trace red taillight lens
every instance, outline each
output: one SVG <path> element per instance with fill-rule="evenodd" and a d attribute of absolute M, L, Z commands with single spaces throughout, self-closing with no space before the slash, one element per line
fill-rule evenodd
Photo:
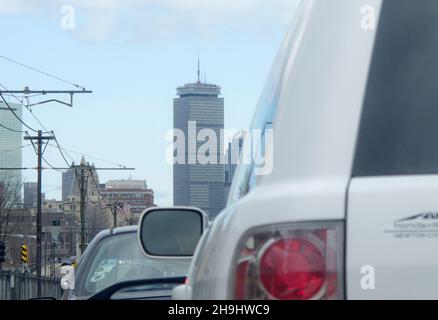
<path fill-rule="evenodd" d="M 291 300 L 324 299 L 335 299 L 341 297 L 341 259 L 342 249 L 341 240 L 342 224 L 327 223 L 325 227 L 319 226 L 321 223 L 314 224 L 309 223 L 291 226 L 271 227 L 257 231 L 247 237 L 243 242 L 236 265 L 236 270 L 234 280 L 234 299 L 268 299 Z M 250 243 L 251 250 L 247 250 Z"/>
<path fill-rule="evenodd" d="M 325 280 L 325 263 L 323 255 L 316 246 L 307 240 L 296 238 L 289 238 L 276 241 L 268 246 L 260 258 L 259 270 L 260 280 L 262 285 L 268 293 L 277 299 L 284 300 L 303 300 L 311 298 L 317 294 L 321 289 Z"/>
<path fill-rule="evenodd" d="M 247 260 L 240 262 L 237 266 L 236 274 L 235 293 L 235 299 L 237 300 L 241 300 L 245 299 L 246 295 L 245 284 L 245 280 L 250 264 L 251 263 Z"/>

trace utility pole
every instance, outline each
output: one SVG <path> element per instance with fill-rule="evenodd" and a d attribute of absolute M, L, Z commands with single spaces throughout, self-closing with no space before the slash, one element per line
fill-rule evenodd
<path fill-rule="evenodd" d="M 80 253 L 80 257 L 85 250 L 87 246 L 85 225 L 86 223 L 85 219 L 86 207 L 86 196 L 87 192 L 86 189 L 88 182 L 88 180 L 86 184 L 85 170 L 90 170 L 91 168 L 89 165 L 82 161 L 80 165 L 72 165 L 71 168 L 74 172 L 76 179 L 78 183 L 80 194 L 80 241 L 79 245 Z"/>
<path fill-rule="evenodd" d="M 85 223 L 85 200 L 86 196 L 85 183 L 85 175 L 84 168 L 85 167 L 81 166 L 80 171 L 80 214 L 81 228 L 80 249 L 81 255 L 82 255 L 86 248 L 87 244 L 86 244 Z"/>
<path fill-rule="evenodd" d="M 113 228 L 116 228 L 117 226 L 117 209 L 119 208 L 123 208 L 123 204 L 121 203 L 114 203 L 110 204 L 107 204 L 107 207 L 111 208 L 111 210 L 113 214 Z"/>
<path fill-rule="evenodd" d="M 43 141 L 53 140 L 56 138 L 52 135 L 48 136 L 43 136 L 42 132 L 43 131 L 39 130 L 37 136 L 28 136 L 24 137 L 24 140 L 29 140 L 33 143 L 35 140 L 37 145 L 37 185 L 37 205 L 36 228 L 36 257 L 37 279 L 37 296 L 41 298 L 41 279 L 42 257 L 42 197 L 42 163 L 43 149 L 42 151 Z"/>
<path fill-rule="evenodd" d="M 112 208 L 113 214 L 113 228 L 116 228 L 117 226 L 117 208 L 115 204 Z"/>
<path fill-rule="evenodd" d="M 91 176 L 86 176 L 85 172 L 87 171 L 90 172 L 90 175 L 93 176 L 93 171 L 98 170 L 135 170 L 132 168 L 96 168 L 82 161 L 80 165 L 72 165 L 70 169 L 75 171 L 74 172 L 77 179 L 80 191 L 80 220 L 81 228 L 79 249 L 80 247 L 80 255 L 82 255 L 85 250 L 87 246 L 86 227 L 86 203 L 88 179 Z M 114 227 L 116 227 L 117 223 L 116 211 L 113 211 L 114 221 Z M 117 210 L 117 206 L 121 206 L 118 204 L 113 207 Z M 95 188 L 100 188 L 97 184 Z M 94 179 L 94 177 L 91 178 Z"/>
<path fill-rule="evenodd" d="M 28 102 L 27 105 L 22 104 L 27 108 L 43 104 L 54 102 L 62 104 L 73 108 L 73 96 L 76 94 L 92 93 L 92 91 L 86 90 L 83 87 L 83 90 L 30 90 L 29 87 L 25 87 L 24 90 L 0 90 L 0 94 L 21 94 L 25 95 Z M 37 296 L 41 298 L 41 271 L 42 263 L 41 259 L 42 255 L 41 235 L 42 225 L 41 219 L 42 213 L 41 192 L 42 186 L 41 180 L 42 172 L 42 149 L 43 141 L 50 140 L 55 140 L 55 136 L 43 136 L 42 131 L 38 129 L 36 137 L 25 137 L 24 139 L 32 142 L 37 141 L 37 148 L 38 166 L 37 164 L 38 180 L 37 205 L 37 213 L 36 234 L 37 238 L 36 255 L 37 259 L 36 263 L 37 273 Z M 40 94 L 44 96 L 54 94 L 67 94 L 71 97 L 69 102 L 62 101 L 57 99 L 50 99 L 31 104 L 30 105 L 28 99 L 31 94 Z"/>

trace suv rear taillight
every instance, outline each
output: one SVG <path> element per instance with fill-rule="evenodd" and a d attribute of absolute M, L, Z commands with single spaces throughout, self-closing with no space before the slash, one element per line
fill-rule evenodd
<path fill-rule="evenodd" d="M 343 240 L 343 222 L 310 222 L 285 225 L 271 226 L 254 230 L 246 235 L 239 246 L 235 261 L 235 269 L 233 281 L 233 298 L 241 300 L 254 299 L 301 300 L 318 299 L 341 299 L 343 295 L 343 274 L 342 270 Z"/>

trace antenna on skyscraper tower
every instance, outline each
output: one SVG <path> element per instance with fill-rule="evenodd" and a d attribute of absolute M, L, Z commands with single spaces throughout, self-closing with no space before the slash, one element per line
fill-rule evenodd
<path fill-rule="evenodd" d="M 200 61 L 199 48 L 198 50 L 198 62 L 197 77 L 198 79 L 197 83 L 200 84 Z"/>

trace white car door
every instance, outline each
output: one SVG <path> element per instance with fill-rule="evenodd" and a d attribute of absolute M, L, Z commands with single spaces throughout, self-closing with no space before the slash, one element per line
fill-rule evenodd
<path fill-rule="evenodd" d="M 364 102 L 347 202 L 346 226 L 347 238 L 346 245 L 347 299 L 438 299 L 438 183 L 438 18 L 438 2 L 434 0 L 416 2 L 409 0 L 385 0 L 383 3 Z"/>

